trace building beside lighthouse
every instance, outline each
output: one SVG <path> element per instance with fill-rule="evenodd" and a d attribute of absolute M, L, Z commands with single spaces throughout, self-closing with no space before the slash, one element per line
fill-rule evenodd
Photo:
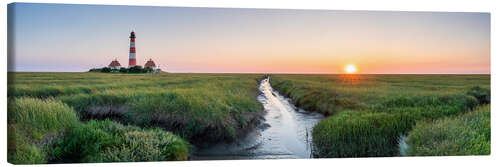
<path fill-rule="evenodd" d="M 119 70 L 121 68 L 121 64 L 117 61 L 117 59 L 113 60 L 108 66 L 108 68 L 110 68 L 112 70 Z"/>
<path fill-rule="evenodd" d="M 130 41 L 129 58 L 129 63 L 128 67 L 130 67 L 128 68 L 136 66 L 136 57 L 135 40 L 136 37 L 134 32 L 133 30 L 130 34 Z"/>
<path fill-rule="evenodd" d="M 156 71 L 157 67 L 153 60 L 151 59 L 149 59 L 144 66 L 144 68 L 150 67 L 149 68 L 153 69 L 153 71 Z"/>

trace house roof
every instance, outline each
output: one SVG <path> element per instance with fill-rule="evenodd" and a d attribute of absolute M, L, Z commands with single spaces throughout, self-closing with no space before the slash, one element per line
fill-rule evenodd
<path fill-rule="evenodd" d="M 144 66 L 144 67 L 148 67 L 153 68 L 151 67 L 156 67 L 156 65 L 152 59 L 148 60 L 150 61 L 147 61 L 145 65 Z"/>
<path fill-rule="evenodd" d="M 108 66 L 111 67 L 116 67 L 116 66 L 120 67 L 121 65 L 117 60 L 113 60 Z"/>

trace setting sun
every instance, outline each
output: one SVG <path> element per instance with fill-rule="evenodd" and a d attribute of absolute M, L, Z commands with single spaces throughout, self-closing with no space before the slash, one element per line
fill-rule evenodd
<path fill-rule="evenodd" d="M 351 74 L 356 72 L 357 71 L 356 66 L 352 64 L 348 64 L 347 66 L 346 64 L 345 71 L 345 72 Z"/>

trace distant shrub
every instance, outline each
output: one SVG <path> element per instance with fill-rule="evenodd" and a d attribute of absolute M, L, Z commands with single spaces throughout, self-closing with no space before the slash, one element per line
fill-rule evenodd
<path fill-rule="evenodd" d="M 146 73 L 147 71 L 142 68 L 143 67 L 137 66 L 132 66 L 134 67 L 130 67 L 128 70 L 128 73 Z"/>
<path fill-rule="evenodd" d="M 154 71 L 150 68 L 149 67 L 143 68 L 140 66 L 132 66 L 134 67 L 126 68 L 121 68 L 118 70 L 112 69 L 108 67 L 98 68 L 93 68 L 88 71 L 89 72 L 95 72 L 108 73 L 112 72 L 129 73 L 146 73 Z"/>
<path fill-rule="evenodd" d="M 93 68 L 88 71 L 89 72 L 98 72 L 105 73 L 109 73 L 113 71 L 111 68 L 107 67 L 102 67 L 104 68 Z"/>
<path fill-rule="evenodd" d="M 128 71 L 128 69 L 127 68 L 123 68 L 123 67 L 119 69 L 119 72 L 123 73 L 127 73 Z"/>
<path fill-rule="evenodd" d="M 8 101 L 8 143 L 9 147 L 8 152 L 8 161 L 17 164 L 43 163 L 47 161 L 45 153 L 41 150 L 45 147 L 41 141 L 48 137 L 56 135 L 74 127 L 79 124 L 76 113 L 67 105 L 51 99 L 45 100 L 30 98 L 15 98 Z"/>
<path fill-rule="evenodd" d="M 476 98 L 479 100 L 479 103 L 484 104 L 489 104 L 490 102 L 490 96 L 491 92 L 490 89 L 484 88 L 477 86 L 475 86 L 471 88 L 467 91 L 467 94 Z"/>
<path fill-rule="evenodd" d="M 86 124 L 76 128 L 63 138 L 57 141 L 54 146 L 50 151 L 51 157 L 55 158 L 51 160 L 57 162 L 61 161 L 70 162 L 116 162 L 147 161 L 182 160 L 187 160 L 189 153 L 189 144 L 179 137 L 160 129 L 146 129 L 144 130 L 134 126 L 124 126 L 118 123 L 109 120 L 101 121 L 96 121 L 92 120 Z"/>
<path fill-rule="evenodd" d="M 419 122 L 412 131 L 410 131 L 406 140 L 409 146 L 407 154 L 411 156 L 442 156 L 465 155 L 489 155 L 491 147 L 490 144 L 491 134 L 490 119 L 490 105 L 485 105 L 487 106 L 480 107 L 474 111 L 466 114 L 455 117 L 447 117 L 430 122 L 424 121 Z"/>
<path fill-rule="evenodd" d="M 98 68 L 93 68 L 88 71 L 89 72 L 99 72 L 102 70 Z"/>
<path fill-rule="evenodd" d="M 101 69 L 101 72 L 106 73 L 112 72 L 111 71 L 111 69 L 107 67 L 105 67 Z"/>

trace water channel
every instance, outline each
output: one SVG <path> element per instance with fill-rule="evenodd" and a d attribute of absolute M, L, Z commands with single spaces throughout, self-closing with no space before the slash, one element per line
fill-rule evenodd
<path fill-rule="evenodd" d="M 262 94 L 257 98 L 261 102 L 265 110 L 264 121 L 244 138 L 233 143 L 223 143 L 199 150 L 195 154 L 192 159 L 195 160 L 216 160 L 239 159 L 267 159 L 290 158 L 310 158 L 312 150 L 312 129 L 324 116 L 313 112 L 308 112 L 296 107 L 286 98 L 282 96 L 272 88 L 268 78 L 261 81 L 259 88 Z"/>

